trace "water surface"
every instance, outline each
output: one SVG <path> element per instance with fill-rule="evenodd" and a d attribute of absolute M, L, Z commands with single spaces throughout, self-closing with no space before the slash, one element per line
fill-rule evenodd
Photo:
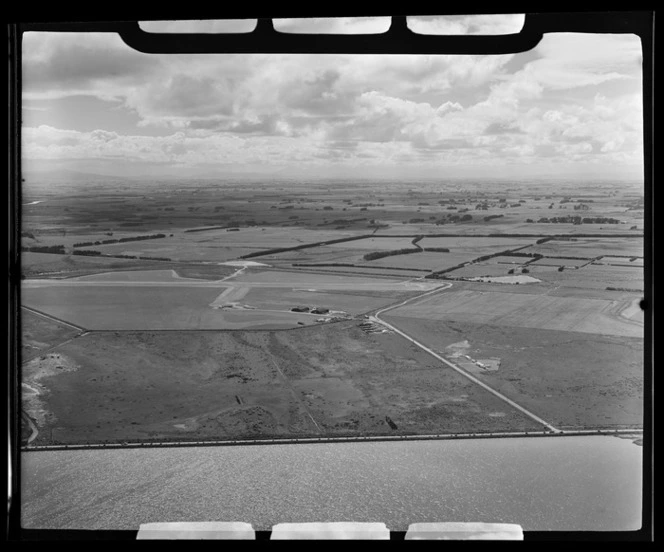
<path fill-rule="evenodd" d="M 468 521 L 519 523 L 525 531 L 624 531 L 640 529 L 642 447 L 627 439 L 610 436 L 571 436 L 429 441 L 337 443 L 216 447 L 51 451 L 22 452 L 22 522 L 23 528 L 137 530 L 141 523 L 165 521 L 242 521 L 252 523 L 256 530 L 268 530 L 278 522 L 347 521 L 384 522 L 391 531 L 405 531 L 411 522 Z"/>

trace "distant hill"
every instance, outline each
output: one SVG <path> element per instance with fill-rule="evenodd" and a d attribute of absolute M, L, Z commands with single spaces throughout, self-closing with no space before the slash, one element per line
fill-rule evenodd
<path fill-rule="evenodd" d="M 108 180 L 131 180 L 127 177 L 114 175 L 108 175 L 76 171 L 67 169 L 32 169 L 22 171 L 22 177 L 26 183 L 47 181 L 52 182 L 66 181 L 67 182 L 78 182 Z"/>

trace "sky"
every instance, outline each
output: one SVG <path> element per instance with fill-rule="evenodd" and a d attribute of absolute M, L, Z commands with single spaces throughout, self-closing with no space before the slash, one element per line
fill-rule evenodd
<path fill-rule="evenodd" d="M 23 36 L 22 155 L 24 170 L 72 170 L 122 176 L 221 177 L 245 173 L 265 175 L 424 178 L 452 176 L 512 178 L 538 176 L 643 178 L 641 43 L 636 35 L 550 33 L 530 52 L 498 56 L 314 55 L 258 54 L 208 55 L 158 55 L 136 52 L 111 33 L 28 33 Z M 419 32 L 485 34 L 518 32 L 523 16 L 491 16 L 413 19 L 408 23 Z M 275 28 L 291 32 L 382 32 L 386 21 L 367 19 L 317 20 L 305 30 L 302 20 L 276 21 Z M 203 21 L 201 31 L 251 30 L 252 26 Z M 178 31 L 176 23 L 144 25 L 145 30 Z"/>

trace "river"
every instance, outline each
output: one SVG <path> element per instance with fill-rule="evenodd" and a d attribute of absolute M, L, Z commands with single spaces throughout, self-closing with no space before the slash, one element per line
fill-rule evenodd
<path fill-rule="evenodd" d="M 640 528 L 642 448 L 629 439 L 612 436 L 569 436 L 425 441 L 330 443 L 211 447 L 49 451 L 22 452 L 22 524 L 24 528 L 58 529 L 137 530 L 141 523 L 164 521 L 243 521 L 252 523 L 255 530 L 267 530 L 279 522 L 345 521 L 384 522 L 391 531 L 405 531 L 410 523 L 442 521 L 476 521 L 520 524 L 525 531 L 626 531 Z"/>

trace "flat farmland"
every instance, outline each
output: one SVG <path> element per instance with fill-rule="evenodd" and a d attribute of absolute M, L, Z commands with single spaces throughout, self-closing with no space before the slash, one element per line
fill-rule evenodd
<path fill-rule="evenodd" d="M 281 329 L 314 324 L 319 315 L 290 312 L 291 307 L 303 305 L 324 307 L 356 314 L 370 310 L 436 287 L 441 283 L 408 281 L 382 278 L 376 279 L 348 276 L 269 271 L 262 271 L 240 274 L 235 279 L 219 282 L 181 278 L 170 271 L 148 271 L 116 272 L 63 280 L 24 280 L 22 284 L 22 303 L 27 306 L 90 330 Z M 240 304 L 232 308 L 222 308 L 236 303 Z M 352 292 L 352 298 L 347 297 L 346 292 Z"/>
<path fill-rule="evenodd" d="M 474 264 L 468 265 L 455 270 L 446 275 L 456 278 L 458 277 L 465 278 L 487 276 L 507 276 L 509 271 L 516 267 L 513 265 L 492 263 L 490 262 L 482 262 Z M 524 261 L 528 259 L 522 258 L 520 259 Z"/>
<path fill-rule="evenodd" d="M 222 312 L 208 307 L 222 290 L 213 288 L 172 286 L 103 285 L 85 286 L 79 285 L 60 286 L 24 287 L 22 291 L 22 301 L 24 305 L 47 313 L 52 316 L 92 330 L 178 329 L 211 329 L 224 327 L 224 317 Z"/>
<path fill-rule="evenodd" d="M 293 227 L 282 228 L 264 227 L 243 227 L 234 232 L 223 229 L 213 229 L 193 232 L 177 231 L 164 238 L 134 241 L 113 244 L 88 246 L 87 249 L 95 249 L 107 255 L 129 255 L 163 257 L 181 261 L 223 261 L 237 258 L 241 256 L 272 248 L 293 247 L 307 243 L 350 237 L 359 232 L 319 231 Z"/>
<path fill-rule="evenodd" d="M 345 245 L 345 248 L 329 245 L 313 247 L 299 250 L 288 251 L 280 253 L 274 253 L 256 258 L 265 262 L 277 264 L 306 263 L 333 263 L 337 262 L 352 263 L 359 263 L 363 261 L 363 256 L 369 251 L 360 249 L 352 248 L 356 240 L 337 245 Z"/>
<path fill-rule="evenodd" d="M 449 248 L 451 253 L 462 253 L 472 259 L 481 256 L 489 254 L 494 254 L 504 250 L 515 249 L 532 244 L 537 240 L 534 238 L 504 238 L 482 237 L 457 237 L 425 237 L 416 244 L 424 248 L 437 247 L 444 247 Z"/>
<path fill-rule="evenodd" d="M 594 262 L 594 264 L 605 264 L 621 266 L 635 266 L 644 267 L 644 259 L 641 257 L 623 257 L 609 256 L 605 256 L 600 259 Z"/>
<path fill-rule="evenodd" d="M 232 279 L 234 283 L 257 285 L 267 284 L 277 286 L 285 286 L 347 290 L 359 290 L 364 289 L 381 291 L 386 290 L 401 291 L 420 290 L 425 291 L 440 286 L 440 283 L 429 281 L 412 282 L 409 278 L 401 277 L 375 279 L 367 276 L 352 276 L 329 274 L 308 273 L 303 271 L 293 271 L 259 270 L 239 274 Z"/>
<path fill-rule="evenodd" d="M 377 238 L 377 237 L 354 240 L 350 242 L 343 242 L 335 244 L 331 244 L 326 246 L 335 249 L 346 249 L 350 247 L 355 250 L 361 250 L 367 253 L 374 251 L 382 251 L 416 247 L 412 244 L 415 234 L 411 237 L 389 237 Z"/>
<path fill-rule="evenodd" d="M 363 261 L 359 264 L 369 266 L 378 266 L 406 268 L 416 268 L 432 270 L 442 270 L 474 259 L 471 255 L 458 252 L 451 253 L 441 252 L 419 252 L 415 253 L 402 255 L 396 255 L 370 261 Z"/>
<path fill-rule="evenodd" d="M 559 272 L 555 269 L 551 271 L 551 267 L 545 267 L 531 266 L 530 274 L 546 282 L 568 288 L 576 288 L 600 290 L 604 290 L 608 287 L 619 288 L 638 289 L 642 290 L 644 285 L 644 272 L 642 267 L 628 267 L 605 265 L 597 265 L 593 263 L 584 266 L 578 269 L 572 269 Z"/>
<path fill-rule="evenodd" d="M 332 274 L 357 275 L 364 275 L 379 278 L 385 277 L 390 278 L 396 277 L 413 278 L 419 278 L 425 275 L 429 270 L 425 269 L 397 268 L 391 268 L 376 266 L 359 265 L 357 266 L 321 266 L 293 267 L 303 272 L 316 272 Z"/>
<path fill-rule="evenodd" d="M 182 234 L 178 236 L 151 240 L 145 240 L 105 245 L 91 246 L 84 248 L 98 250 L 105 255 L 129 255 L 138 256 L 161 257 L 177 261 L 225 261 L 237 258 L 262 248 L 258 246 L 254 247 L 238 246 L 232 244 L 221 239 L 213 240 L 198 240 L 190 238 L 188 234 Z"/>
<path fill-rule="evenodd" d="M 500 255 L 481 262 L 488 264 L 515 265 L 521 265 L 527 263 L 533 259 L 531 258 L 521 256 L 511 255 Z"/>
<path fill-rule="evenodd" d="M 637 219 L 632 215 L 628 224 L 586 224 L 576 225 L 572 223 L 525 223 L 527 217 L 537 221 L 540 217 L 563 216 L 574 215 L 574 212 L 564 211 L 559 212 L 546 209 L 537 209 L 530 214 L 524 213 L 515 220 L 502 224 L 488 225 L 484 227 L 484 232 L 501 233 L 516 233 L 545 235 L 560 234 L 567 234 L 571 235 L 600 233 L 604 235 L 614 235 L 634 234 L 635 238 L 643 235 L 643 218 Z M 603 213 L 599 216 L 613 216 L 619 219 L 628 218 L 621 215 Z M 632 225 L 637 225 L 640 229 L 630 230 Z M 597 216 L 583 214 L 582 216 Z"/>
<path fill-rule="evenodd" d="M 24 382 L 37 392 L 24 399 L 24 407 L 39 428 L 36 444 L 172 439 L 177 440 L 352 435 L 538 430 L 542 427 L 396 335 L 367 335 L 351 322 L 287 332 L 153 332 L 91 333 L 61 346 L 58 351 L 24 364 Z"/>
<path fill-rule="evenodd" d="M 84 276 L 76 278 L 78 282 L 174 282 L 179 282 L 183 280 L 191 280 L 200 282 L 200 279 L 180 277 L 176 271 L 171 269 L 165 270 L 150 270 L 120 271 L 110 272 Z"/>
<path fill-rule="evenodd" d="M 233 273 L 236 269 L 228 266 L 212 265 L 200 265 L 172 262 L 100 257 L 79 255 L 65 255 L 29 252 L 22 252 L 20 260 L 22 276 L 29 278 L 39 277 L 52 278 L 68 278 L 94 274 L 111 271 L 126 271 L 159 269 L 166 267 L 177 270 L 180 275 L 184 277 L 194 275 L 207 279 L 220 279 Z"/>
<path fill-rule="evenodd" d="M 26 289 L 23 294 L 23 304 L 53 316 L 91 330 L 191 330 L 284 329 L 316 323 L 316 316 L 304 313 L 284 312 L 272 312 L 259 309 L 255 310 L 211 308 L 212 303 L 229 287 L 216 289 L 208 287 L 135 285 L 126 286 L 110 285 L 42 287 Z M 281 293 L 281 289 L 274 289 L 275 293 Z"/>
<path fill-rule="evenodd" d="M 643 325 L 621 316 L 620 312 L 629 306 L 629 302 L 606 299 L 587 299 L 523 293 L 472 290 L 468 289 L 457 290 L 453 289 L 409 304 L 391 311 L 391 315 L 436 320 L 446 320 L 480 324 L 498 325 L 507 327 L 564 330 L 594 334 L 633 337 L 643 337 L 644 331 Z"/>
<path fill-rule="evenodd" d="M 147 263 L 146 261 L 106 258 L 86 256 L 78 256 L 27 252 L 21 252 L 20 259 L 22 274 L 28 277 L 39 275 L 58 275 L 63 276 L 93 273 L 101 270 L 122 269 L 130 269 L 136 267 L 144 267 Z"/>
<path fill-rule="evenodd" d="M 643 338 L 584 333 L 523 327 L 517 329 L 494 324 L 474 323 L 458 320 L 438 320 L 395 316 L 391 313 L 385 316 L 386 320 L 457 364 L 466 357 L 455 357 L 454 352 L 460 351 L 474 359 L 499 359 L 498 370 L 487 370 L 467 365 L 463 366 L 484 382 L 559 428 L 600 428 L 643 427 Z"/>
<path fill-rule="evenodd" d="M 552 240 L 523 249 L 521 252 L 526 253 L 537 253 L 547 256 L 576 257 L 581 257 L 590 259 L 603 255 L 626 255 L 642 257 L 644 253 L 643 238 L 580 238 L 575 238 L 576 241 L 566 240 Z"/>
<path fill-rule="evenodd" d="M 352 237 L 363 234 L 363 232 L 354 230 L 310 229 L 293 226 L 284 227 L 262 226 L 255 226 L 251 227 L 242 227 L 237 231 L 230 232 L 224 229 L 190 232 L 182 232 L 186 237 L 200 243 L 218 240 L 232 247 L 243 247 L 267 249 L 283 247 L 292 247 L 305 244 Z"/>
<path fill-rule="evenodd" d="M 571 258 L 559 257 L 551 258 L 545 257 L 529 263 L 528 267 L 535 266 L 547 266 L 560 267 L 560 266 L 577 268 L 588 264 L 591 260 L 583 260 Z"/>
<path fill-rule="evenodd" d="M 293 307 L 298 306 L 320 307 L 335 310 L 340 310 L 353 315 L 364 313 L 383 306 L 388 302 L 393 302 L 419 294 L 419 292 L 395 293 L 388 297 L 380 297 L 357 294 L 347 295 L 344 291 L 326 290 L 313 291 L 301 290 L 292 290 L 280 288 L 257 288 L 252 289 L 242 298 L 242 302 L 262 310 L 276 309 L 281 310 L 288 310 Z"/>
<path fill-rule="evenodd" d="M 393 255 L 369 261 L 364 259 L 364 255 L 376 251 L 406 248 L 411 249 L 415 247 L 410 241 L 406 241 L 398 247 L 388 247 L 360 250 L 355 248 L 356 241 L 346 243 L 348 250 L 339 246 L 345 245 L 336 243 L 339 247 L 329 246 L 324 246 L 260 257 L 267 262 L 277 264 L 308 263 L 344 263 L 370 267 L 382 267 L 415 268 L 426 270 L 441 270 L 473 259 L 477 255 L 457 251 L 448 253 L 442 252 L 423 252 L 401 255 Z M 391 241 L 382 237 L 378 242 L 386 242 Z"/>
<path fill-rule="evenodd" d="M 55 233 L 41 233 L 37 231 L 33 233 L 36 239 L 24 236 L 22 238 L 22 243 L 27 246 L 62 245 L 66 247 L 73 247 L 75 243 L 102 241 L 102 240 L 130 238 L 158 233 L 163 233 L 167 235 L 173 231 L 168 229 L 161 230 L 158 232 L 152 230 L 148 231 L 140 229 L 132 230 L 115 230 L 111 232 L 96 230 L 98 231 L 82 231 L 75 228 Z M 168 239 L 166 238 L 159 238 L 155 240 L 144 240 L 157 242 L 161 239 Z M 91 245 L 84 248 L 93 248 L 98 246 Z M 123 242 L 126 243 L 141 243 L 139 242 Z"/>

